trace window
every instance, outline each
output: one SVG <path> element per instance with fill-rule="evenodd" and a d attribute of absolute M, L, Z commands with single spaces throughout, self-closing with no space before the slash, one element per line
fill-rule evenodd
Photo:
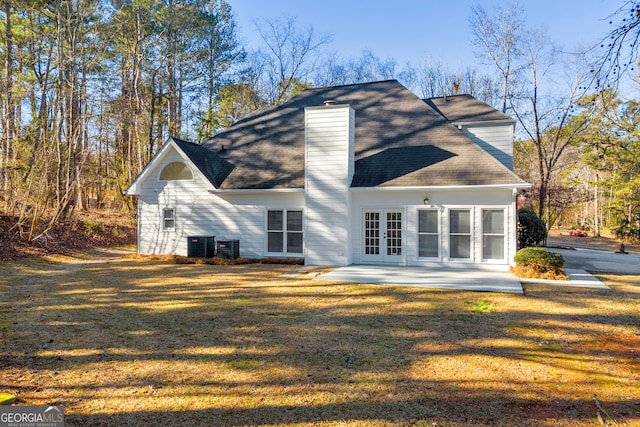
<path fill-rule="evenodd" d="M 180 162 L 172 162 L 165 166 L 162 170 L 160 174 L 160 180 L 166 180 L 164 181 L 175 180 L 192 180 L 193 176 L 190 170 L 184 163 Z"/>
<path fill-rule="evenodd" d="M 505 230 L 504 223 L 504 210 L 484 209 L 482 212 L 483 223 L 482 221 L 483 243 L 483 259 L 504 259 Z"/>
<path fill-rule="evenodd" d="M 420 257 L 439 257 L 439 243 L 438 220 L 438 210 L 418 210 L 418 238 L 419 242 L 418 255 Z"/>
<path fill-rule="evenodd" d="M 163 230 L 174 230 L 175 228 L 175 209 L 173 208 L 166 208 L 164 209 L 163 210 Z"/>
<path fill-rule="evenodd" d="M 290 254 L 302 254 L 303 250 L 303 236 L 302 211 L 298 210 L 269 210 L 267 213 L 267 250 L 269 253 Z"/>
<path fill-rule="evenodd" d="M 471 211 L 467 209 L 453 209 L 449 211 L 449 217 L 450 237 L 449 235 L 450 258 L 455 259 L 471 259 Z"/>

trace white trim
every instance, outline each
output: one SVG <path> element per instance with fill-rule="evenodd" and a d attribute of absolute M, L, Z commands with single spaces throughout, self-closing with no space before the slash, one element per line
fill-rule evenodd
<path fill-rule="evenodd" d="M 360 219 L 361 223 L 359 236 L 361 252 L 360 256 L 362 263 L 367 264 L 402 265 L 407 265 L 407 249 L 408 245 L 407 234 L 407 210 L 405 206 L 396 207 L 390 206 L 385 207 L 362 207 L 360 211 Z M 379 219 L 380 225 L 379 248 L 380 252 L 379 255 L 365 255 L 365 225 L 364 214 L 367 212 L 377 212 L 381 215 Z M 386 255 L 387 245 L 387 239 L 386 235 L 387 231 L 385 214 L 390 212 L 401 213 L 401 234 L 400 255 Z"/>
<path fill-rule="evenodd" d="M 161 228 L 162 232 L 175 232 L 177 228 L 177 209 L 174 207 L 163 207 L 161 213 L 162 211 L 161 220 Z M 173 227 L 166 227 L 166 221 L 173 221 Z M 165 214 L 168 210 L 172 210 L 172 217 L 166 217 Z"/>
<path fill-rule="evenodd" d="M 472 126 L 485 125 L 490 126 L 498 124 L 507 124 L 514 125 L 517 123 L 515 119 L 500 119 L 496 120 L 472 121 L 461 121 L 449 122 L 453 125 L 458 126 Z"/>
<path fill-rule="evenodd" d="M 183 160 L 192 172 L 194 181 L 196 173 L 204 183 L 204 185 L 210 189 L 216 189 L 210 181 L 180 148 L 173 138 L 169 138 L 167 142 L 163 144 L 159 151 L 154 156 L 132 183 L 122 194 L 133 196 L 142 194 L 138 190 L 139 184 L 146 179 L 147 175 L 150 175 L 157 167 L 157 166 L 167 154 L 169 147 L 173 147 Z M 157 182 L 174 182 L 172 181 L 160 181 L 158 178 Z"/>
<path fill-rule="evenodd" d="M 157 172 L 157 182 L 163 183 L 176 181 L 191 182 L 195 181 L 195 175 L 194 173 L 186 162 L 181 162 L 175 161 L 173 162 L 167 163 L 164 167 Z M 179 163 L 184 165 L 189 171 L 189 173 L 193 176 L 189 179 L 161 179 L 160 177 L 163 171 L 170 165 L 175 164 L 175 163 Z"/>
<path fill-rule="evenodd" d="M 476 211 L 477 205 L 464 205 L 462 206 L 447 206 L 445 209 L 445 221 L 447 225 L 447 230 L 445 238 L 442 240 L 446 243 L 448 250 L 443 258 L 448 262 L 457 263 L 476 263 L 475 252 L 475 243 L 476 229 L 475 225 Z M 469 222 L 469 258 L 452 258 L 451 253 L 451 222 L 450 217 L 451 211 L 466 211 L 470 213 Z M 468 233 L 456 233 L 456 235 L 461 235 L 466 236 Z"/>
<path fill-rule="evenodd" d="M 479 229 L 480 262 L 485 264 L 508 262 L 508 207 L 487 207 L 479 206 L 479 223 L 480 231 Z M 503 214 L 503 231 L 501 235 L 503 239 L 503 258 L 485 258 L 484 249 L 484 239 L 485 235 L 484 230 L 484 211 L 501 211 Z M 487 235 L 500 236 L 499 234 L 487 234 Z"/>
<path fill-rule="evenodd" d="M 304 188 L 286 188 L 282 189 L 216 189 L 208 190 L 209 193 L 214 194 L 249 194 L 272 193 L 303 193 L 305 192 Z"/>
<path fill-rule="evenodd" d="M 440 190 L 472 190 L 495 189 L 520 189 L 531 188 L 531 184 L 527 183 L 520 184 L 506 184 L 484 185 L 470 186 L 472 185 L 452 186 L 417 186 L 409 187 L 411 186 L 393 187 L 350 187 L 350 191 L 354 192 L 377 191 L 417 191 Z"/>
<path fill-rule="evenodd" d="M 270 207 L 264 206 L 264 231 L 265 235 L 264 244 L 264 252 L 267 257 L 303 258 L 305 254 L 305 213 L 303 208 L 296 208 Z M 289 232 L 287 228 L 287 218 L 288 212 L 301 212 L 302 216 L 302 224 L 301 231 L 292 231 L 292 233 L 298 233 L 302 235 L 302 252 L 287 252 L 287 237 Z M 268 252 L 269 244 L 269 220 L 268 215 L 269 211 L 279 211 L 283 213 L 282 224 L 282 230 L 273 230 L 273 232 L 282 231 L 283 243 L 283 252 Z"/>
<path fill-rule="evenodd" d="M 443 209 L 437 206 L 431 205 L 425 205 L 423 206 L 418 206 L 416 210 L 416 226 L 415 230 L 416 236 L 415 242 L 416 248 L 416 260 L 423 261 L 436 261 L 441 262 L 443 257 L 443 244 L 442 221 L 442 215 Z M 420 238 L 421 234 L 420 229 L 420 211 L 430 211 L 435 212 L 437 217 L 436 220 L 437 231 L 435 234 L 437 237 L 437 248 L 438 254 L 434 257 L 420 257 Z M 434 233 L 422 233 L 428 235 L 434 235 Z"/>

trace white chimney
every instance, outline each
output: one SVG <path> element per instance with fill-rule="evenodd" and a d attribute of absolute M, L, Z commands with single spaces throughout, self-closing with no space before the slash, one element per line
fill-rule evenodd
<path fill-rule="evenodd" d="M 349 233 L 350 225 L 350 186 L 354 172 L 354 155 L 355 111 L 348 105 L 337 105 L 332 101 L 325 101 L 324 106 L 305 108 L 305 228 L 305 262 L 309 265 L 348 265 L 351 259 Z"/>

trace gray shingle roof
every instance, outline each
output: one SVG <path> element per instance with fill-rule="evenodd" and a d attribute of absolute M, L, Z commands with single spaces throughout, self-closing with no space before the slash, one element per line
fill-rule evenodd
<path fill-rule="evenodd" d="M 481 101 L 469 95 L 463 94 L 444 97 L 431 98 L 424 100 L 427 104 L 443 115 L 449 122 L 456 123 L 508 120 L 513 121 L 511 117 Z"/>
<path fill-rule="evenodd" d="M 218 159 L 209 162 L 212 168 L 224 159 L 227 173 L 212 172 L 220 189 L 279 189 L 304 187 L 304 108 L 308 106 L 321 106 L 324 100 L 332 99 L 338 104 L 349 104 L 355 111 L 355 174 L 352 187 L 442 186 L 524 184 L 522 180 L 465 136 L 432 107 L 416 96 L 395 80 L 306 90 L 282 105 L 252 114 L 203 144 Z"/>
<path fill-rule="evenodd" d="M 189 158 L 207 178 L 217 189 L 223 183 L 225 179 L 234 169 L 234 165 L 225 160 L 212 151 L 207 147 L 178 139 L 173 136 L 173 140 L 178 146 Z"/>

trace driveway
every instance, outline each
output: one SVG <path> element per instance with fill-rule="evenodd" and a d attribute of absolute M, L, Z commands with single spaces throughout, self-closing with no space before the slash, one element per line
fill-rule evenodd
<path fill-rule="evenodd" d="M 640 275 L 640 255 L 636 254 L 619 254 L 600 250 L 582 249 L 565 249 L 547 248 L 549 251 L 561 254 L 565 262 L 565 269 L 580 269 L 588 271 L 590 273 L 608 273 L 619 274 Z"/>

